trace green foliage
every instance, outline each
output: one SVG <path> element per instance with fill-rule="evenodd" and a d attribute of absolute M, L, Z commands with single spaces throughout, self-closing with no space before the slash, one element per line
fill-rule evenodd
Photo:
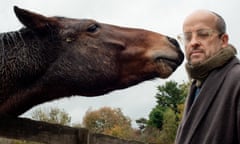
<path fill-rule="evenodd" d="M 142 131 L 140 135 L 139 134 L 135 140 L 143 142 L 148 144 L 152 143 L 150 144 L 158 144 L 159 142 L 159 137 L 161 134 L 161 132 L 158 128 L 154 127 L 148 126 L 143 130 L 145 131 Z"/>
<path fill-rule="evenodd" d="M 175 114 L 180 113 L 180 111 L 178 109 L 178 105 L 184 103 L 184 102 L 186 95 L 186 91 L 184 85 L 178 85 L 178 83 L 174 81 L 169 81 L 165 83 L 166 84 L 162 86 L 158 86 L 158 88 L 159 92 L 156 95 L 158 106 L 162 107 L 163 108 L 169 108 L 173 110 Z"/>
<path fill-rule="evenodd" d="M 165 113 L 164 114 L 163 128 L 161 132 L 161 134 L 159 138 L 160 138 L 158 143 L 161 144 L 173 144 L 175 139 L 177 129 L 178 125 L 178 122 L 176 120 L 176 115 L 171 109 L 167 109 Z"/>
<path fill-rule="evenodd" d="M 144 129 L 145 129 L 146 125 L 147 127 L 148 120 L 145 118 L 139 118 L 141 119 L 137 119 L 136 122 L 138 126 L 141 131 Z"/>
<path fill-rule="evenodd" d="M 178 125 L 181 119 L 185 98 L 186 98 L 189 86 L 189 83 L 185 83 L 179 84 L 177 82 L 173 81 L 169 81 L 162 85 L 157 87 L 158 91 L 156 95 L 157 103 L 157 105 L 152 110 L 149 115 L 149 120 L 145 120 L 147 121 L 147 125 L 142 130 L 142 137 L 141 139 L 145 142 L 149 142 L 161 144 L 173 144 L 174 142 L 175 137 Z"/>
<path fill-rule="evenodd" d="M 58 108 L 43 109 L 40 108 L 36 110 L 32 113 L 32 119 L 40 121 L 45 121 L 45 122 L 58 124 L 65 125 L 70 125 L 71 119 L 71 118 L 68 113 L 63 110 L 61 110 Z"/>
<path fill-rule="evenodd" d="M 159 129 L 162 129 L 163 121 L 165 110 L 165 108 L 158 106 L 157 106 L 153 109 L 152 110 L 149 115 L 149 120 L 147 124 L 149 125 L 147 126 L 155 127 Z"/>

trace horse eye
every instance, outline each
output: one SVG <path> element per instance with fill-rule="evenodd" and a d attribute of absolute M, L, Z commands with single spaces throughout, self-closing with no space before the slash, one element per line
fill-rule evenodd
<path fill-rule="evenodd" d="M 87 32 L 91 32 L 92 33 L 96 32 L 99 27 L 97 24 L 93 24 L 91 25 L 87 28 Z"/>

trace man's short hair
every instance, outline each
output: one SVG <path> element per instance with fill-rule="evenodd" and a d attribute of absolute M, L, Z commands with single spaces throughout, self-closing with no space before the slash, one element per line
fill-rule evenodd
<path fill-rule="evenodd" d="M 223 18 L 223 17 L 216 13 L 212 11 L 211 11 L 216 17 L 217 15 L 217 21 L 216 25 L 217 29 L 220 33 L 221 34 L 227 33 L 226 32 L 226 24 L 224 19 Z"/>

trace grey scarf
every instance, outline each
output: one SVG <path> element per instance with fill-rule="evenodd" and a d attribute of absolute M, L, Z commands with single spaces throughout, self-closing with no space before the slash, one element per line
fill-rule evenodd
<path fill-rule="evenodd" d="M 202 63 L 194 66 L 188 63 L 186 63 L 186 69 L 188 74 L 190 78 L 190 79 L 194 79 L 197 80 L 196 86 L 201 86 L 202 83 L 206 78 L 210 72 L 214 69 L 222 66 L 225 64 L 235 56 L 237 52 L 235 48 L 231 45 L 227 45 L 229 46 L 225 48 L 223 48 L 212 57 L 211 57 Z"/>

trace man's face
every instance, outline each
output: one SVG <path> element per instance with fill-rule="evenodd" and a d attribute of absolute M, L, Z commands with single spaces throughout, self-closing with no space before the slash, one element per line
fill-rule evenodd
<path fill-rule="evenodd" d="M 185 39 L 185 51 L 188 62 L 193 65 L 197 65 L 203 62 L 209 58 L 213 56 L 222 48 L 227 46 L 227 44 L 224 39 L 224 37 L 227 37 L 226 34 L 220 35 L 216 28 L 217 17 L 211 13 L 210 12 L 202 11 L 198 11 L 187 17 L 183 25 L 183 31 Z"/>

